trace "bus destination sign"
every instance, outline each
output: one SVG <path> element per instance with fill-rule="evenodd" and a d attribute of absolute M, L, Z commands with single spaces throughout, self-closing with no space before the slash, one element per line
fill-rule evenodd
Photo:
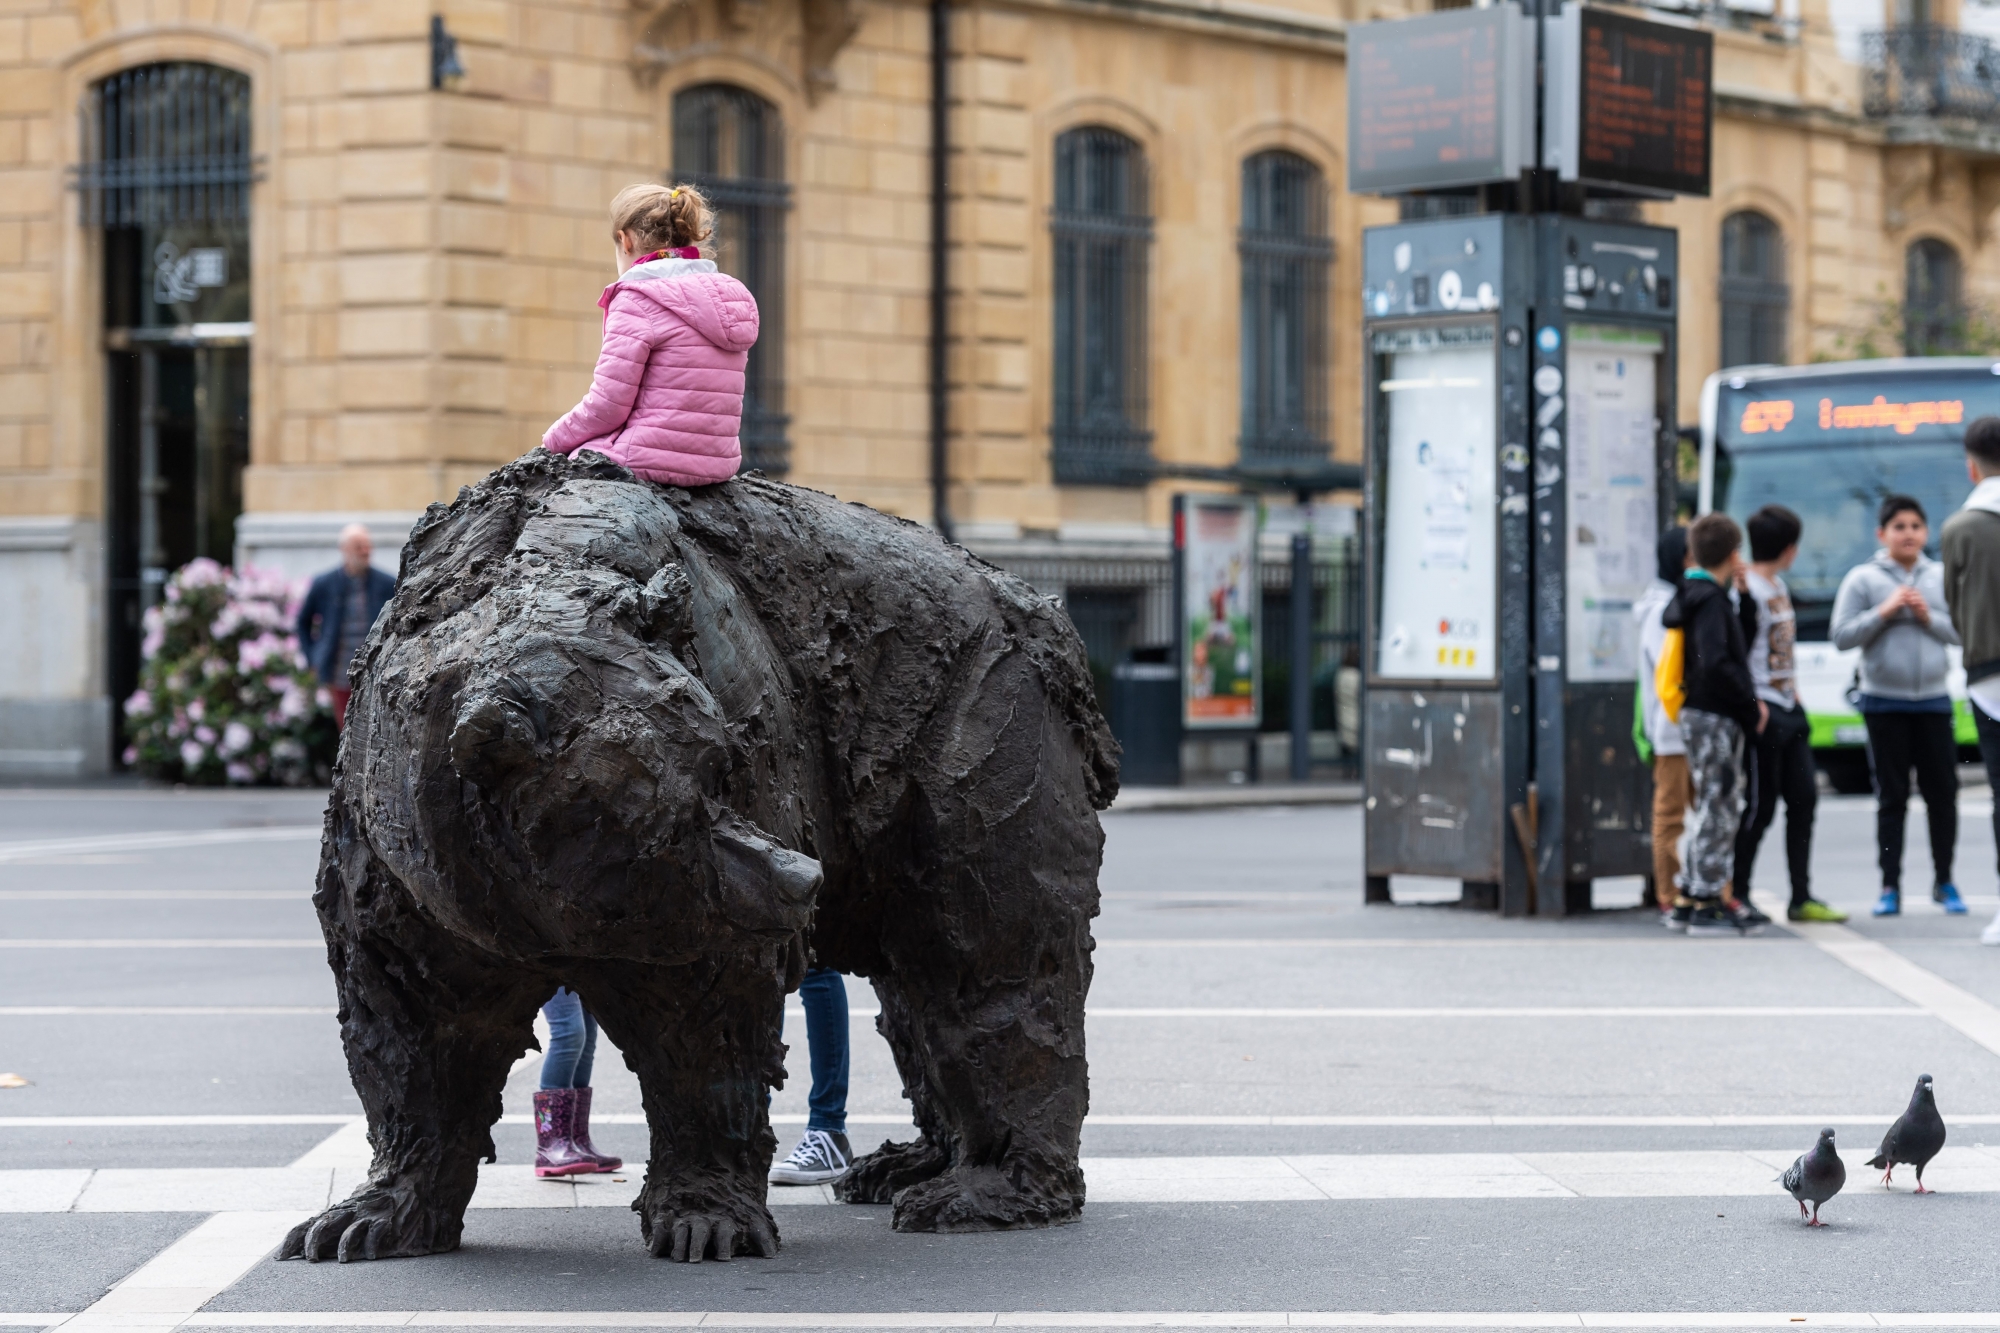
<path fill-rule="evenodd" d="M 1514 179 L 1532 162 L 1533 92 L 1532 28 L 1513 3 L 1457 11 L 1354 26 L 1349 32 L 1349 188 L 1357 193 L 1381 193 L 1463 186 Z"/>
<path fill-rule="evenodd" d="M 1709 195 L 1711 167 L 1713 37 L 1706 31 L 1570 5 L 1548 22 L 1548 99 L 1544 165 L 1557 169 L 1563 179 L 1632 187 L 1647 193 Z"/>

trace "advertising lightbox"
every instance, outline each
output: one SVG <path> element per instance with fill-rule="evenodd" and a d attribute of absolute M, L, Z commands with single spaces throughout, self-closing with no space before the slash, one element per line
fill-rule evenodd
<path fill-rule="evenodd" d="M 1183 726 L 1190 730 L 1255 730 L 1261 722 L 1261 696 L 1260 587 L 1258 559 L 1259 502 L 1253 497 L 1222 495 L 1177 496 L 1176 533 L 1181 563 L 1180 654 L 1183 685 Z"/>

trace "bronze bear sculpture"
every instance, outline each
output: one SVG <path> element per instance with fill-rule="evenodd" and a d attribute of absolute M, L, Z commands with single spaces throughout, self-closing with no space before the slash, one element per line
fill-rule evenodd
<path fill-rule="evenodd" d="M 838 1188 L 845 1202 L 891 1203 L 897 1230 L 965 1232 L 1072 1221 L 1085 1201 L 1078 1142 L 1088 1096 L 1084 1025 L 1102 838 L 1097 814 L 1117 793 L 1116 747 L 1098 710 L 1080 639 L 1055 603 L 920 526 L 754 475 L 692 492 L 639 481 L 601 455 L 533 452 L 427 512 L 403 550 L 400 588 L 359 654 L 314 895 L 338 989 L 342 1041 L 375 1152 L 367 1184 L 288 1235 L 278 1257 L 350 1261 L 455 1249 L 511 1064 L 533 1043 L 532 1018 L 560 983 L 576 990 L 639 1077 L 651 1157 L 634 1209 L 651 1253 L 686 1261 L 776 1252 L 779 1236 L 764 1195 L 774 1147 L 768 1090 L 783 1083 L 782 1005 L 809 961 L 871 978 L 919 1137 L 863 1156 Z"/>

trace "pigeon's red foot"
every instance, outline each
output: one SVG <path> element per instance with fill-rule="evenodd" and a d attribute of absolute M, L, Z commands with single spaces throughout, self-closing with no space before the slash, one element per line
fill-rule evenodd
<path fill-rule="evenodd" d="M 1918 1195 L 1933 1194 L 1938 1191 L 1925 1187 L 1920 1181 L 1913 1192 Z"/>
<path fill-rule="evenodd" d="M 1820 1220 L 1815 1217 L 1809 1221 L 1807 1225 L 1811 1227 L 1828 1227 L 1831 1225 Z"/>

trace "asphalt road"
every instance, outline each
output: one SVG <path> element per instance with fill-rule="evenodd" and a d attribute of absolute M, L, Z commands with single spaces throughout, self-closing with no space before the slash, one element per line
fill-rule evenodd
<path fill-rule="evenodd" d="M 1363 906 L 1355 808 L 1110 814 L 1091 1011 L 1093 1202 L 1077 1225 L 1034 1233 L 898 1236 L 881 1208 L 780 1206 L 780 1257 L 689 1269 L 647 1258 L 623 1207 L 548 1207 L 520 1177 L 531 1159 L 532 1054 L 509 1080 L 493 1193 L 475 1201 L 457 1254 L 348 1266 L 269 1263 L 261 1237 L 283 1217 L 256 1192 L 341 1156 L 337 1135 L 360 1108 L 347 1082 L 309 895 L 321 795 L 0 791 L 0 1067 L 32 1081 L 0 1096 L 0 1326 L 383 1326 L 423 1311 L 473 1326 L 668 1325 L 709 1310 L 711 1324 L 956 1326 L 1018 1311 L 1088 1326 L 1381 1322 L 1467 1326 L 1572 1326 L 1608 1311 L 1632 1325 L 1727 1327 L 1962 1311 L 1966 1327 L 2000 1325 L 2000 1191 L 2000 953 L 1974 941 L 1999 904 L 1987 792 L 1964 793 L 1959 879 L 1975 911 L 1947 919 L 1914 896 L 1905 918 L 1873 922 L 1872 803 L 1825 799 L 1814 861 L 1819 895 L 1858 913 L 1849 930 L 1712 942 L 1670 937 L 1636 903 L 1637 881 L 1603 882 L 1589 919 L 1511 922 L 1442 905 L 1452 886 L 1399 881 L 1397 907 Z M 1883 1189 L 1862 1164 L 1920 1072 L 1933 1073 L 1958 1155 L 1932 1166 L 1933 1197 Z M 866 982 L 854 979 L 853 1139 L 900 1137 L 903 1105 Z M 1837 1124 L 1851 1179 L 1820 1232 L 1804 1229 L 1762 1162 L 1805 1149 L 1819 1120 Z M 599 1050 L 599 1147 L 642 1158 L 636 1086 L 614 1052 Z M 794 1028 L 793 1078 L 772 1105 L 787 1147 L 804 1113 L 804 1034 Z M 1773 838 L 1758 869 L 1757 900 L 1783 907 L 1781 848 Z M 1909 882 L 1928 884 L 1925 845 L 1913 818 Z M 187 1307 L 122 1312 L 155 1289 Z M 236 1226 L 234 1268 L 213 1259 Z"/>

